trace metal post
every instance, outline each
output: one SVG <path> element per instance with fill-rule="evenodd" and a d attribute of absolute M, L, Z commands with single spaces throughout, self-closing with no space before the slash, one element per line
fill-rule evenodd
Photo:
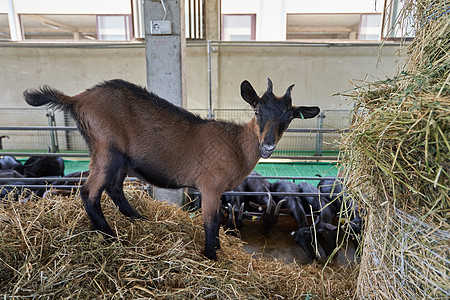
<path fill-rule="evenodd" d="M 18 14 L 15 11 L 14 4 L 14 0 L 10 0 L 8 1 L 9 7 L 8 16 L 10 31 L 11 40 L 14 41 L 21 41 L 24 39 L 21 25 Z"/>
<path fill-rule="evenodd" d="M 323 142 L 323 135 L 322 131 L 318 131 L 318 132 L 316 135 L 316 147 L 315 156 L 322 156 Z M 318 128 L 321 129 L 323 128 L 323 121 L 325 117 L 325 116 L 324 112 L 321 112 L 318 116 Z"/>
<path fill-rule="evenodd" d="M 214 116 L 212 106 L 212 61 L 211 52 L 214 50 L 211 45 L 211 40 L 208 40 L 207 43 L 208 64 L 208 84 L 209 90 L 208 88 L 209 99 L 208 118 L 212 119 Z"/>
<path fill-rule="evenodd" d="M 57 133 L 55 130 L 51 130 L 50 132 L 51 146 L 51 152 L 54 153 L 58 153 L 59 151 L 59 147 L 57 139 Z M 48 123 L 50 127 L 55 127 L 56 125 L 54 112 L 50 110 L 48 110 L 46 115 L 48 119 Z"/>

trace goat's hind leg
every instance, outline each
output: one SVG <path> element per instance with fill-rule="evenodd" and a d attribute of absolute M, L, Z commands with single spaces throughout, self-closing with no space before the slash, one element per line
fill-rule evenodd
<path fill-rule="evenodd" d="M 123 170 L 120 170 L 113 175 L 105 188 L 106 191 L 115 204 L 118 206 L 120 212 L 124 215 L 132 219 L 147 219 L 137 212 L 129 203 L 123 191 L 123 182 L 125 178 L 126 174 Z"/>
<path fill-rule="evenodd" d="M 101 206 L 100 201 L 104 186 L 105 177 L 99 178 L 99 176 L 95 177 L 92 177 L 93 174 L 92 171 L 87 180 L 83 185 L 80 191 L 80 194 L 83 201 L 86 212 L 91 223 L 92 229 L 100 231 L 110 236 L 115 236 L 113 231 L 107 222 L 103 213 Z"/>

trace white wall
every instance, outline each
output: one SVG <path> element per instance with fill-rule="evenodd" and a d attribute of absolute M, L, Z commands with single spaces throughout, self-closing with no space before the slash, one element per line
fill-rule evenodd
<path fill-rule="evenodd" d="M 304 0 L 286 0 L 286 11 L 289 13 L 373 13 L 377 12 L 379 13 L 383 11 L 384 0 L 316 0 L 312 1 Z"/>
<path fill-rule="evenodd" d="M 44 0 L 12 0 L 15 8 L 15 12 L 19 14 L 23 13 L 44 14 L 131 14 L 131 0 Z M 8 13 L 9 7 L 8 0 L 2 0 L 0 3 L 0 13 Z"/>

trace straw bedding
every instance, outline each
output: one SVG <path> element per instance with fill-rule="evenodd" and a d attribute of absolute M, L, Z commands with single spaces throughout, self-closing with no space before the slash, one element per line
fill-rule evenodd
<path fill-rule="evenodd" d="M 447 1 L 406 1 L 401 20 L 413 18 L 416 35 L 415 39 L 406 46 L 407 63 L 397 77 L 357 87 L 352 96 L 357 102 L 352 122 L 352 130 L 344 138 L 345 170 L 350 177 L 349 182 L 353 194 L 359 197 L 360 203 L 368 212 L 364 234 L 364 245 L 357 290 L 358 296 L 365 299 L 448 299 L 450 295 L 450 226 L 449 222 L 450 206 L 450 52 L 450 12 Z"/>
<path fill-rule="evenodd" d="M 105 215 L 120 238 L 112 243 L 107 244 L 99 233 L 89 231 L 89 223 L 78 195 L 68 197 L 54 196 L 27 203 L 9 202 L 0 204 L 0 295 L 9 298 L 101 298 L 114 299 L 118 298 L 133 299 L 142 298 L 163 299 L 349 299 L 355 292 L 356 267 L 332 268 L 314 264 L 302 266 L 295 263 L 287 264 L 278 260 L 254 258 L 242 249 L 242 241 L 226 235 L 221 231 L 220 236 L 222 249 L 218 251 L 219 262 L 208 261 L 202 254 L 204 245 L 204 236 L 201 216 L 197 213 L 187 212 L 175 206 L 153 200 L 144 190 L 131 186 L 126 191 L 131 204 L 147 217 L 147 221 L 131 221 L 121 215 L 106 195 L 102 201 Z"/>

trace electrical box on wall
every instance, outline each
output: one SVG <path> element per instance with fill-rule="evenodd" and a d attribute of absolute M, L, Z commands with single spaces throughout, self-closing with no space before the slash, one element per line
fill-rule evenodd
<path fill-rule="evenodd" d="M 165 20 L 159 20 L 157 21 L 150 21 L 150 27 L 151 29 L 150 34 L 157 35 L 165 35 L 172 34 L 171 25 L 171 21 Z"/>

